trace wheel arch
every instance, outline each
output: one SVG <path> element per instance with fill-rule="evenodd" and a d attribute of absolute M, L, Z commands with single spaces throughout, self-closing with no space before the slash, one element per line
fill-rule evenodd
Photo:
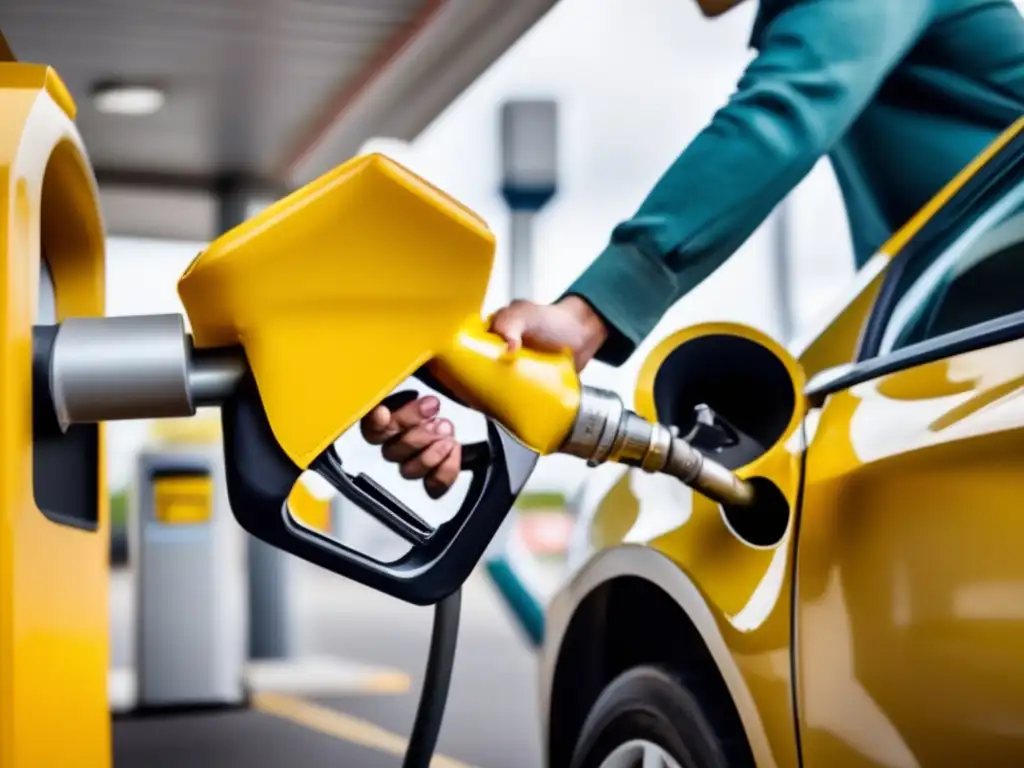
<path fill-rule="evenodd" d="M 566 766 L 585 716 L 604 686 L 624 669 L 643 663 L 662 663 L 683 674 L 691 673 L 696 695 L 711 701 L 717 726 L 727 737 L 745 744 L 757 765 L 772 767 L 775 763 L 762 722 L 751 695 L 729 651 L 711 609 L 687 574 L 665 555 L 651 548 L 637 545 L 623 545 L 600 552 L 587 562 L 550 604 L 541 667 L 542 726 L 546 766 L 553 768 Z"/>

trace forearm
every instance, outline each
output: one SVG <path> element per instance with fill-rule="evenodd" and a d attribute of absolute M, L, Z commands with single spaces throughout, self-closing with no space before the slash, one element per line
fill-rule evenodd
<path fill-rule="evenodd" d="M 667 170 L 632 217 L 615 228 L 606 249 L 566 292 L 585 299 L 604 318 L 610 334 L 596 358 L 617 366 L 644 340 L 668 309 L 727 260 L 840 137 L 922 29 L 930 12 L 931 0 L 819 0 L 815 2 L 794 2 L 769 25 L 761 52 L 747 70 L 732 98 Z"/>
<path fill-rule="evenodd" d="M 743 243 L 785 195 L 822 155 L 816 144 L 798 144 L 795 130 L 786 125 L 778 132 L 788 140 L 772 145 L 743 110 L 727 108 L 701 133 L 658 182 L 635 215 L 614 228 L 608 246 L 566 292 L 584 298 L 604 318 L 610 331 L 597 359 L 613 364 L 621 364 L 653 329 L 669 308 L 721 266 Z"/>

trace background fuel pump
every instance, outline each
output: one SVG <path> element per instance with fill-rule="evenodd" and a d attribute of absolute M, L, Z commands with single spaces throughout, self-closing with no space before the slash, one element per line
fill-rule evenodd
<path fill-rule="evenodd" d="M 61 430 L 106 420 L 188 416 L 207 404 L 221 406 L 228 496 L 234 517 L 253 535 L 292 554 L 409 603 L 438 606 L 425 685 L 405 764 L 426 765 L 434 748 L 447 695 L 458 623 L 459 591 L 513 505 L 540 456 L 562 451 L 596 465 L 609 460 L 673 475 L 723 505 L 752 506 L 754 488 L 669 430 L 629 411 L 615 394 L 581 385 L 569 356 L 523 350 L 511 355 L 500 338 L 488 332 L 481 310 L 494 256 L 494 235 L 473 213 L 403 167 L 379 154 L 352 159 L 220 237 L 189 266 L 178 285 L 191 330 L 181 316 L 76 317 L 34 328 L 34 395 L 39 429 Z M 435 528 L 366 474 L 349 474 L 334 441 L 410 376 L 488 417 L 486 440 L 463 449 L 463 469 L 472 477 L 465 499 L 453 517 Z M 332 486 L 408 542 L 410 551 L 394 561 L 380 562 L 296 521 L 286 502 L 302 472 L 315 470 Z"/>

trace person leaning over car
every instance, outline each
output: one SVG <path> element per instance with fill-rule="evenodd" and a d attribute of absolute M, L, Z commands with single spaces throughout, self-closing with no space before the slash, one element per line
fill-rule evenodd
<path fill-rule="evenodd" d="M 492 315 L 491 328 L 513 351 L 523 345 L 541 350 L 571 349 L 578 372 L 593 358 L 619 367 L 649 334 L 667 310 L 725 262 L 824 155 L 830 159 L 843 196 L 858 269 L 901 226 L 1024 111 L 1024 18 L 1011 0 L 760 0 L 750 43 L 757 52 L 728 101 L 663 174 L 634 215 L 613 228 L 608 246 L 557 301 L 547 306 L 518 300 Z M 430 497 L 442 497 L 458 476 L 462 452 L 450 421 L 439 417 L 438 399 L 428 395 L 393 411 L 381 404 L 361 420 L 363 438 L 382 447 L 383 458 L 400 464 L 403 477 L 423 480 Z M 739 4 L 736 0 L 697 0 L 707 16 L 716 16 Z"/>

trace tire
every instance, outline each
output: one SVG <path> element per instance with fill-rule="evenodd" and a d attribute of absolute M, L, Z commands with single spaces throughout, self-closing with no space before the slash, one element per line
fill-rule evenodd
<path fill-rule="evenodd" d="M 641 768 L 642 759 L 619 758 L 624 754 L 660 747 L 663 756 L 669 756 L 681 768 L 729 768 L 738 764 L 730 762 L 727 746 L 716 732 L 697 699 L 678 677 L 665 669 L 649 666 L 638 666 L 623 672 L 604 689 L 592 707 L 583 725 L 574 750 L 571 768 L 635 768 Z M 671 762 L 664 761 L 665 768 L 674 768 Z"/>

